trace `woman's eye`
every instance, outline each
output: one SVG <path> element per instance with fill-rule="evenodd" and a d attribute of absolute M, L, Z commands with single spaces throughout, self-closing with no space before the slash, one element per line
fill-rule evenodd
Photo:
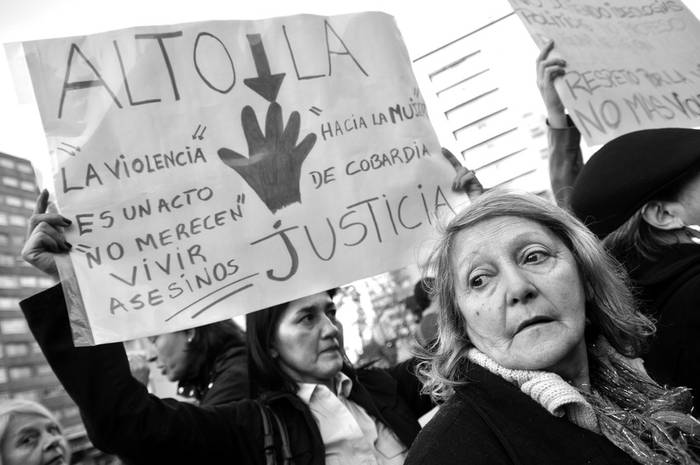
<path fill-rule="evenodd" d="M 472 288 L 479 288 L 486 284 L 486 276 L 482 274 L 483 275 L 478 275 L 474 276 L 469 279 L 469 287 Z"/>
<path fill-rule="evenodd" d="M 36 439 L 36 435 L 32 434 L 28 435 L 25 435 L 19 438 L 18 443 L 18 445 L 22 446 L 26 446 L 30 445 L 34 443 Z"/>
<path fill-rule="evenodd" d="M 534 251 L 526 254 L 524 261 L 531 264 L 534 263 L 538 263 L 544 260 L 547 256 L 546 252 L 542 251 Z"/>

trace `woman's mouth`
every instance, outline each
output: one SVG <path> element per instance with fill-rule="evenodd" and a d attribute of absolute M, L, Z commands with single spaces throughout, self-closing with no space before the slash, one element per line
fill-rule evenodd
<path fill-rule="evenodd" d="M 535 316 L 524 321 L 520 323 L 516 329 L 515 334 L 519 333 L 524 330 L 530 327 L 541 324 L 548 323 L 554 321 L 553 318 L 544 316 Z"/>
<path fill-rule="evenodd" d="M 65 459 L 63 454 L 60 454 L 56 456 L 45 462 L 44 461 L 44 465 L 63 465 L 67 463 Z"/>

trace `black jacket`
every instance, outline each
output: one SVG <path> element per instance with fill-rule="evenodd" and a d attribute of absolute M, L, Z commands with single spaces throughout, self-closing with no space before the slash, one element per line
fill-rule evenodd
<path fill-rule="evenodd" d="M 123 344 L 108 344 L 91 347 L 74 348 L 62 290 L 59 285 L 22 301 L 21 305 L 30 328 L 53 370 L 69 394 L 79 407 L 89 436 L 95 446 L 106 452 L 118 455 L 132 464 L 264 464 L 262 421 L 256 404 L 248 399 L 221 406 L 200 407 L 170 399 L 161 399 L 148 394 L 144 386 L 131 376 Z M 402 364 L 390 370 L 358 370 L 357 374 L 350 373 L 354 381 L 350 399 L 366 409 L 368 413 L 388 425 L 406 446 L 411 445 L 420 428 L 417 418 L 431 408 L 429 398 L 419 395 L 420 384 L 410 370 L 410 364 Z M 286 424 L 296 465 L 324 465 L 325 453 L 319 430 L 308 407 L 294 394 L 279 393 L 268 396 L 270 405 Z"/>
<path fill-rule="evenodd" d="M 644 358 L 647 371 L 659 383 L 674 386 L 686 386 L 693 389 L 695 409 L 693 413 L 697 418 L 700 414 L 700 246 L 693 244 L 681 244 L 667 247 L 662 256 L 657 260 L 640 260 L 625 264 L 639 292 L 639 296 L 645 312 L 657 320 L 657 332 Z"/>
<path fill-rule="evenodd" d="M 619 465 L 636 463 L 626 454 L 602 436 L 577 426 L 564 418 L 555 417 L 514 385 L 476 365 L 470 364 L 468 374 L 468 383 L 457 388 L 455 393 L 439 410 L 417 437 L 409 453 L 406 465 L 459 465 L 468 464 L 491 465 L 565 465 Z"/>

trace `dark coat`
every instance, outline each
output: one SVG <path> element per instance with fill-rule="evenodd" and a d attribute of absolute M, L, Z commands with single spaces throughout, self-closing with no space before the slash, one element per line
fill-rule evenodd
<path fill-rule="evenodd" d="M 22 301 L 21 305 L 30 328 L 53 370 L 80 410 L 88 435 L 95 446 L 105 452 L 119 455 L 132 464 L 265 464 L 262 420 L 257 406 L 252 400 L 243 400 L 222 406 L 200 407 L 170 399 L 160 399 L 149 394 L 144 386 L 131 376 L 123 344 L 108 344 L 91 347 L 74 347 L 62 290 L 59 285 Z M 419 395 L 420 384 L 410 370 L 410 364 L 402 364 L 390 370 L 361 370 L 350 374 L 354 381 L 350 399 L 366 409 L 368 413 L 388 425 L 406 446 L 411 445 L 420 428 L 417 418 L 431 408 L 429 398 Z M 295 394 L 277 393 L 269 396 L 269 404 L 287 425 L 295 465 L 324 465 L 325 452 L 320 433 L 309 409 Z"/>
<path fill-rule="evenodd" d="M 468 383 L 457 388 L 455 394 L 440 408 L 438 412 L 419 434 L 409 452 L 406 465 L 461 465 L 468 464 L 491 465 L 525 465 L 558 464 L 619 465 L 636 463 L 626 454 L 602 436 L 577 426 L 564 418 L 555 417 L 514 385 L 479 366 L 470 363 L 468 374 Z"/>
<path fill-rule="evenodd" d="M 686 386 L 693 389 L 694 399 L 694 416 L 700 415 L 700 246 L 695 244 L 679 244 L 666 248 L 662 256 L 655 260 L 642 260 L 625 264 L 634 282 L 639 288 L 639 296 L 645 311 L 657 321 L 657 332 L 644 358 L 646 369 L 653 378 L 661 384 L 673 386 Z"/>
<path fill-rule="evenodd" d="M 178 383 L 178 394 L 187 397 L 193 397 L 197 399 L 200 406 L 206 406 L 221 405 L 250 397 L 250 389 L 248 379 L 248 363 L 247 352 L 244 339 L 233 341 L 222 350 L 215 358 L 212 370 L 205 376 L 200 379 L 191 379 Z"/>

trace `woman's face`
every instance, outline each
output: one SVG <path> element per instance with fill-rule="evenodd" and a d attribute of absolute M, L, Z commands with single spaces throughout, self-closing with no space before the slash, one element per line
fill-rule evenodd
<path fill-rule="evenodd" d="M 569 373 L 574 366 L 586 361 L 584 336 L 585 318 L 585 299 L 583 286 L 574 257 L 561 240 L 545 227 L 533 221 L 516 217 L 505 216 L 484 221 L 457 233 L 452 263 L 457 303 L 465 319 L 468 337 L 475 347 L 506 368 L 552 371 L 561 375 Z"/>
<path fill-rule="evenodd" d="M 151 341 L 154 345 L 157 354 L 156 365 L 161 371 L 164 376 L 170 381 L 180 381 L 185 375 L 187 370 L 188 358 L 187 353 L 188 339 L 191 335 L 193 330 L 189 330 L 165 334 L 153 337 Z"/>
<path fill-rule="evenodd" d="M 1 444 L 2 458 L 2 464 L 7 465 L 66 465 L 70 463 L 70 452 L 66 439 L 62 434 L 60 428 L 53 420 L 38 414 L 30 414 L 15 414 L 10 420 Z"/>
<path fill-rule="evenodd" d="M 274 335 L 271 348 L 273 357 L 277 359 L 281 368 L 297 382 L 326 384 L 342 369 L 343 359 L 341 349 L 342 338 L 335 318 L 336 308 L 329 295 L 323 292 L 292 301 L 283 312 Z"/>
<path fill-rule="evenodd" d="M 696 225 L 700 224 L 700 171 L 689 180 L 681 190 L 678 197 L 678 201 L 683 206 L 683 210 L 681 214 L 681 218 L 686 225 Z"/>

